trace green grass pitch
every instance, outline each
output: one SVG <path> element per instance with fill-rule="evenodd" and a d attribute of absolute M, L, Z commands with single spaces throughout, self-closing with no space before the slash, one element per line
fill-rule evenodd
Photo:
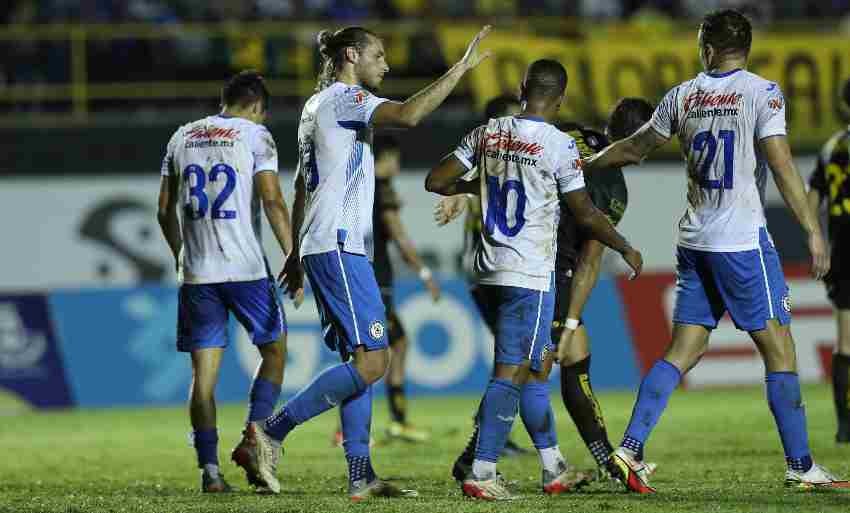
<path fill-rule="evenodd" d="M 515 489 L 522 499 L 508 503 L 481 503 L 463 499 L 449 474 L 451 465 L 466 439 L 477 397 L 411 399 L 411 419 L 434 433 L 432 444 L 380 444 L 387 417 L 385 400 L 377 397 L 373 432 L 379 442 L 372 455 L 379 474 L 420 492 L 419 499 L 383 499 L 352 505 L 346 497 L 346 470 L 342 451 L 329 445 L 336 417 L 333 411 L 301 427 L 288 438 L 280 469 L 283 493 L 278 496 L 251 495 L 241 473 L 229 462 L 229 451 L 238 439 L 245 408 L 241 404 L 219 407 L 220 456 L 226 477 L 240 490 L 233 495 L 201 495 L 194 454 L 187 441 L 188 421 L 184 408 L 85 410 L 51 413 L 27 413 L 0 417 L 0 511 L 19 512 L 120 512 L 320 512 L 343 511 L 398 512 L 586 512 L 709 512 L 713 511 L 790 512 L 850 511 L 850 493 L 838 491 L 812 493 L 785 490 L 782 485 L 785 461 L 761 387 L 677 392 L 647 448 L 647 459 L 660 464 L 653 482 L 661 493 L 645 498 L 597 484 L 566 496 L 544 497 L 539 492 L 539 469 L 536 455 L 502 460 L 500 470 L 518 483 Z M 850 446 L 835 446 L 833 406 L 827 385 L 805 387 L 811 444 L 816 460 L 841 476 L 850 476 Z M 590 467 L 592 462 L 557 396 L 553 395 L 562 450 L 573 463 Z M 632 406 L 634 393 L 599 393 L 613 442 L 618 443 Z M 518 420 L 513 437 L 526 447 L 531 445 Z"/>

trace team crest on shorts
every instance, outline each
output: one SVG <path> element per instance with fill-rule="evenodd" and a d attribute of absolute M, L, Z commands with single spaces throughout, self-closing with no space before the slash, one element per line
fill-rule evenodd
<path fill-rule="evenodd" d="M 371 337 L 375 340 L 380 340 L 384 336 L 385 328 L 383 323 L 375 319 L 369 326 L 369 333 Z"/>
<path fill-rule="evenodd" d="M 781 303 L 783 308 L 786 312 L 790 313 L 792 308 L 790 296 L 787 294 L 782 297 Z"/>

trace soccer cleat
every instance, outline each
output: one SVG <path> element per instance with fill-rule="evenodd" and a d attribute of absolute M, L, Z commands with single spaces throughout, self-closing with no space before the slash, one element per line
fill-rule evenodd
<path fill-rule="evenodd" d="M 349 494 L 351 501 L 358 502 L 375 497 L 386 497 L 390 498 L 417 497 L 419 493 L 415 490 L 401 489 L 381 479 L 376 478 L 367 483 L 365 479 L 349 483 Z"/>
<path fill-rule="evenodd" d="M 428 432 L 414 427 L 408 424 L 403 424 L 399 422 L 392 422 L 387 429 L 386 433 L 388 438 L 402 440 L 408 442 L 418 443 L 427 441 L 430 437 Z"/>
<path fill-rule="evenodd" d="M 785 475 L 785 486 L 790 487 L 807 490 L 816 489 L 850 489 L 850 481 L 841 480 L 832 475 L 823 467 L 817 464 L 813 464 L 811 468 L 805 472 L 800 472 L 788 469 Z"/>
<path fill-rule="evenodd" d="M 619 487 L 623 485 L 618 478 L 613 476 L 608 470 L 605 465 L 599 465 L 596 469 L 592 477 L 591 482 L 606 487 Z M 657 464 L 652 462 L 644 462 L 647 470 L 646 476 L 650 476 L 654 474 L 657 468 Z"/>
<path fill-rule="evenodd" d="M 559 465 L 559 471 L 557 474 L 544 469 L 542 473 L 542 488 L 543 492 L 549 495 L 556 495 L 578 489 L 592 481 L 593 471 L 580 471 L 571 465 L 563 461 Z"/>
<path fill-rule="evenodd" d="M 239 466 L 245 470 L 247 481 L 260 492 L 276 494 L 280 493 L 280 484 L 276 476 L 276 470 L 281 452 L 281 444 L 267 435 L 258 422 L 249 422 L 244 430 L 242 439 L 232 452 L 231 459 Z"/>
<path fill-rule="evenodd" d="M 650 472 L 647 465 L 642 462 L 635 459 L 622 447 L 618 447 L 610 456 L 606 464 L 608 470 L 613 476 L 621 481 L 627 490 L 643 494 L 655 493 L 657 491 L 649 485 L 648 479 Z"/>
<path fill-rule="evenodd" d="M 206 493 L 229 493 L 234 492 L 232 488 L 226 481 L 223 475 L 219 474 L 214 477 L 205 471 L 202 474 L 201 492 Z"/>
<path fill-rule="evenodd" d="M 486 480 L 478 480 L 471 477 L 463 481 L 461 488 L 464 496 L 476 499 L 488 501 L 501 501 L 512 500 L 516 498 L 505 486 L 505 482 L 498 474 L 496 477 Z"/>

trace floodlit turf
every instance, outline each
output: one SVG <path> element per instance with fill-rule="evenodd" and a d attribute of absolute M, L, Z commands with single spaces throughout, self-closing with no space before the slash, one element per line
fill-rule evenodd
<path fill-rule="evenodd" d="M 592 486 L 578 493 L 551 498 L 540 495 L 537 455 L 504 460 L 499 466 L 508 478 L 518 480 L 516 490 L 523 498 L 510 503 L 488 504 L 463 499 L 449 475 L 451 463 L 464 444 L 477 397 L 414 399 L 409 403 L 414 421 L 433 432 L 434 442 L 424 445 L 397 443 L 375 447 L 373 454 L 378 474 L 420 491 L 419 499 L 376 500 L 366 504 L 350 504 L 345 493 L 345 469 L 343 453 L 328 444 L 336 418 L 332 412 L 300 428 L 288 439 L 280 470 L 284 492 L 278 496 L 252 496 L 242 476 L 229 461 L 229 451 L 238 439 L 244 407 L 230 405 L 220 408 L 221 457 L 225 474 L 240 492 L 224 496 L 200 495 L 193 451 L 187 446 L 187 417 L 182 409 L 88 410 L 0 417 L 0 511 L 256 512 L 335 511 L 405 512 L 565 511 L 696 512 L 720 511 L 787 512 L 850 511 L 850 493 L 830 492 L 811 493 L 788 491 L 782 487 L 784 464 L 780 444 L 760 388 L 677 392 L 647 448 L 648 459 L 660 465 L 653 482 L 661 493 L 645 498 L 600 486 Z M 826 385 L 805 388 L 811 440 L 816 459 L 841 476 L 850 476 L 850 447 L 833 444 L 834 424 L 831 399 Z M 562 448 L 570 460 L 584 467 L 592 464 L 557 396 L 553 396 Z M 605 394 L 599 396 L 615 442 L 619 440 L 633 402 L 633 393 Z M 380 443 L 387 418 L 385 399 L 377 398 L 374 432 Z M 514 438 L 526 446 L 531 446 L 520 424 L 515 427 Z"/>

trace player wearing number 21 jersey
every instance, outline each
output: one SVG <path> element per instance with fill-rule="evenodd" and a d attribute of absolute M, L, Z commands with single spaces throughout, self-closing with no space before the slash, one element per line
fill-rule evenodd
<path fill-rule="evenodd" d="M 631 419 L 620 447 L 609 458 L 608 468 L 629 490 L 652 494 L 642 453 L 645 443 L 684 373 L 696 364 L 707 348 L 709 336 L 727 310 L 737 328 L 748 332 L 765 360 L 767 396 L 785 451 L 787 465 L 786 486 L 842 488 L 850 486 L 812 462 L 790 328 L 790 302 L 781 264 L 766 226 L 763 201 L 768 168 L 772 171 L 777 187 L 808 234 L 815 278 L 821 278 L 830 265 L 816 218 L 808 210 L 802 181 L 793 163 L 786 138 L 784 98 L 777 84 L 745 70 L 753 35 L 748 19 L 735 10 L 722 10 L 705 15 L 699 34 L 700 57 L 706 71 L 668 91 L 649 122 L 630 137 L 615 143 L 587 162 L 588 172 L 605 172 L 599 168 L 639 162 L 646 154 L 676 135 L 681 143 L 688 176 L 687 209 L 679 223 L 676 300 L 673 315 L 673 340 L 663 359 L 656 362 L 642 382 Z"/>
<path fill-rule="evenodd" d="M 492 119 L 466 136 L 456 150 L 429 173 L 425 188 L 447 196 L 465 192 L 481 194 L 482 227 L 481 241 L 474 258 L 474 270 L 484 314 L 494 328 L 496 365 L 479 409 L 479 432 L 472 471 L 462 482 L 463 494 L 477 499 L 498 500 L 512 497 L 496 474 L 496 465 L 518 411 L 542 459 L 542 492 L 556 495 L 583 484 L 589 477 L 568 464 L 558 448 L 543 362 L 549 346 L 555 294 L 553 281 L 556 250 L 556 234 L 561 200 L 565 201 L 579 223 L 595 237 L 619 251 L 639 273 L 641 257 L 615 230 L 586 194 L 576 141 L 551 124 L 563 100 L 567 81 L 566 70 L 556 61 L 543 59 L 530 64 L 521 89 L 525 106 L 519 115 Z M 479 176 L 471 183 L 460 178 L 475 167 Z"/>
<path fill-rule="evenodd" d="M 190 411 L 199 466 L 202 470 L 202 490 L 206 492 L 230 491 L 218 470 L 217 441 L 214 389 L 222 352 L 227 345 L 228 317 L 232 312 L 249 334 L 263 358 L 251 388 L 249 422 L 270 416 L 280 393 L 283 375 L 286 333 L 284 312 L 260 242 L 260 208 L 261 204 L 284 254 L 291 252 L 291 231 L 288 212 L 279 186 L 277 150 L 272 136 L 261 123 L 265 119 L 269 96 L 262 77 L 255 72 L 242 72 L 231 79 L 222 91 L 222 113 L 188 123 L 177 130 L 169 141 L 162 167 L 159 219 L 165 237 L 175 257 L 181 283 L 178 305 L 178 351 L 191 352 L 193 373 Z"/>

